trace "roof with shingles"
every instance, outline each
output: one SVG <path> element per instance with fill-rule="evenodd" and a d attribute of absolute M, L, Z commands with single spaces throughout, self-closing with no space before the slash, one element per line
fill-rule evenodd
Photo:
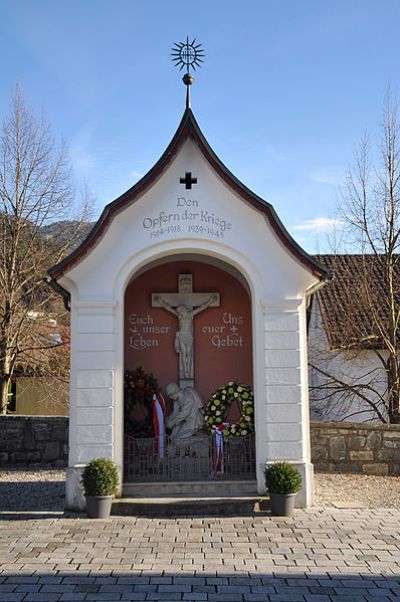
<path fill-rule="evenodd" d="M 360 348 L 365 349 L 382 348 L 382 340 L 380 336 L 375 317 L 384 324 L 388 322 L 389 310 L 386 291 L 385 260 L 384 256 L 348 254 L 340 255 L 316 255 L 315 257 L 319 263 L 325 266 L 333 278 L 332 282 L 318 291 L 315 296 L 319 303 L 322 319 L 329 344 L 332 349 Z M 400 269 L 399 256 L 395 256 L 395 262 L 397 277 L 395 281 L 395 295 L 397 299 L 397 306 L 400 306 Z"/>

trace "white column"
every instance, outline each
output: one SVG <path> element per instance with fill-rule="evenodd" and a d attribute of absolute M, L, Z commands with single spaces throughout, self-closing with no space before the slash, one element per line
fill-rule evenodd
<path fill-rule="evenodd" d="M 305 303 L 303 299 L 264 301 L 265 374 L 266 424 L 265 462 L 288 461 L 297 467 L 303 478 L 303 487 L 296 500 L 297 506 L 304 507 L 312 504 L 313 488 L 313 472 L 310 460 L 307 360 L 307 348 Z"/>
<path fill-rule="evenodd" d="M 114 379 L 115 357 L 114 316 L 115 304 L 107 302 L 77 302 L 72 304 L 71 313 L 71 380 L 69 442 L 69 463 L 67 475 L 67 489 L 66 504 L 67 508 L 81 509 L 85 506 L 80 481 L 82 469 L 89 460 L 98 457 L 114 460 Z"/>

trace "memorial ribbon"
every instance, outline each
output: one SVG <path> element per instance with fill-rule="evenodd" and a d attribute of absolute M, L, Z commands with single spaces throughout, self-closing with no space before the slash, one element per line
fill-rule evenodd
<path fill-rule="evenodd" d="M 159 457 L 163 459 L 165 452 L 165 422 L 166 406 L 164 398 L 160 392 L 153 395 L 153 422 L 155 438 L 155 451 L 158 452 Z"/>
<path fill-rule="evenodd" d="M 215 468 L 215 473 L 216 475 L 224 473 L 224 460 L 223 449 L 224 445 L 223 430 L 230 423 L 223 423 L 216 427 L 215 433 L 216 439 L 216 445 Z"/>

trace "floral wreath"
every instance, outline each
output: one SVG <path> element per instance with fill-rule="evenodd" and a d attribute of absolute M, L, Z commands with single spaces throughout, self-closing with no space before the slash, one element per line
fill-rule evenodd
<path fill-rule="evenodd" d="M 210 398 L 205 411 L 205 418 L 206 427 L 212 431 L 216 430 L 221 431 L 224 437 L 235 436 L 246 436 L 254 431 L 254 397 L 252 389 L 248 385 L 231 381 L 218 389 Z M 225 422 L 224 419 L 231 404 L 236 401 L 239 405 L 241 416 L 237 422 L 229 423 Z"/>
<path fill-rule="evenodd" d="M 133 437 L 139 438 L 154 437 L 153 418 L 153 412 L 152 408 L 153 402 L 153 395 L 157 393 L 158 389 L 158 382 L 152 373 L 147 373 L 140 367 L 133 370 L 125 370 L 124 377 L 124 395 L 125 399 L 124 408 L 125 429 L 126 433 Z"/>

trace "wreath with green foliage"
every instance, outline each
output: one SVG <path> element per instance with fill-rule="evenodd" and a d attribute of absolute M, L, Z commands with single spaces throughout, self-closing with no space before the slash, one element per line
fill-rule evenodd
<path fill-rule="evenodd" d="M 134 370 L 126 370 L 124 374 L 124 409 L 125 431 L 128 435 L 138 438 L 149 438 L 154 436 L 153 417 L 153 395 L 157 393 L 158 389 L 158 382 L 152 373 L 146 373 L 140 366 Z"/>
<path fill-rule="evenodd" d="M 254 396 L 251 387 L 245 384 L 231 381 L 218 389 L 210 398 L 205 411 L 205 419 L 206 427 L 210 430 L 221 430 L 224 437 L 235 436 L 246 436 L 254 431 Z M 239 420 L 229 424 L 225 422 L 225 418 L 232 403 L 237 402 L 241 413 Z"/>

